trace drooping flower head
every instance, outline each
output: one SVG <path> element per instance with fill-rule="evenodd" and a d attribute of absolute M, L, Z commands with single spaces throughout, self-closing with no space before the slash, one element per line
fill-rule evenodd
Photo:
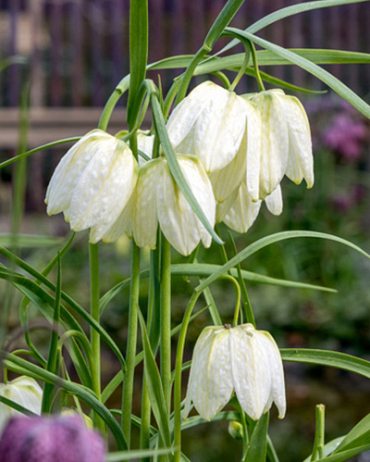
<path fill-rule="evenodd" d="M 256 93 L 242 95 L 245 99 L 255 104 L 261 115 L 262 120 L 261 143 L 259 157 L 256 152 L 254 165 L 249 163 L 246 172 L 247 187 L 252 200 L 264 199 L 276 189 L 285 174 L 291 180 L 298 184 L 305 178 L 308 188 L 312 187 L 314 180 L 312 146 L 309 122 L 305 111 L 299 100 L 295 97 L 287 95 L 280 89 L 275 89 Z"/>
<path fill-rule="evenodd" d="M 274 401 L 279 411 L 279 417 L 284 418 L 286 408 L 284 376 L 280 352 L 273 338 L 268 332 L 256 330 L 252 324 L 244 324 L 232 328 L 228 326 L 216 326 L 206 327 L 198 338 L 194 351 L 185 403 L 184 415 L 185 419 L 193 404 L 200 415 L 208 420 L 215 416 L 229 401 L 234 391 L 243 410 L 254 420 L 258 420 L 262 414 L 268 411 Z"/>
<path fill-rule="evenodd" d="M 167 161 L 163 156 L 145 163 L 140 169 L 138 180 L 134 195 L 128 206 L 129 214 L 124 212 L 103 238 L 107 241 L 114 241 L 125 231 L 132 233 L 136 243 L 139 247 L 149 246 L 151 248 L 156 248 L 158 223 L 166 238 L 175 249 L 183 255 L 189 255 L 201 240 L 206 248 L 211 245 L 211 236 L 206 230 L 179 189 L 170 172 Z M 215 224 L 215 202 L 211 184 L 199 159 L 193 156 L 184 156 L 178 155 L 178 161 L 182 172 L 191 190 L 211 225 Z"/>
<path fill-rule="evenodd" d="M 105 443 L 99 434 L 87 428 L 79 415 L 71 415 L 69 416 L 45 417 L 15 417 L 8 423 L 0 441 L 0 462 L 105 462 Z"/>
<path fill-rule="evenodd" d="M 198 86 L 175 108 L 168 121 L 167 127 L 172 145 L 178 153 L 195 155 L 200 159 L 210 177 L 216 199 L 221 202 L 231 195 L 241 182 L 245 172 L 247 157 L 251 158 L 259 150 L 261 123 L 259 114 L 254 105 L 234 92 L 229 91 L 207 80 Z"/>
<path fill-rule="evenodd" d="M 13 401 L 34 413 L 40 415 L 42 402 L 42 389 L 34 379 L 25 376 L 21 376 L 5 384 L 0 384 L 0 395 L 8 399 Z M 22 414 L 4 403 L 0 403 L 0 434 L 1 434 L 8 420 L 12 417 Z"/>
<path fill-rule="evenodd" d="M 47 213 L 51 215 L 63 212 L 66 219 L 70 224 L 72 230 L 79 231 L 91 228 L 90 241 L 94 243 L 100 240 L 104 234 L 112 225 L 125 207 L 134 189 L 137 179 L 137 163 L 130 149 L 127 144 L 103 131 L 97 129 L 91 131 L 79 140 L 67 153 L 58 165 L 52 177 L 46 193 Z"/>

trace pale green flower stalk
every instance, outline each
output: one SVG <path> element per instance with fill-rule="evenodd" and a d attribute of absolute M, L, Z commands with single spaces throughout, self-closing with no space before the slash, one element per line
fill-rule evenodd
<path fill-rule="evenodd" d="M 194 350 L 183 417 L 187 417 L 190 411 L 192 402 L 202 418 L 209 420 L 217 414 L 229 401 L 234 391 L 242 408 L 253 420 L 257 420 L 275 403 L 279 411 L 279 418 L 285 417 L 286 405 L 283 367 L 279 350 L 273 338 L 268 332 L 256 330 L 252 324 L 245 324 L 231 328 L 231 326 L 219 326 L 205 327 L 198 339 Z"/>

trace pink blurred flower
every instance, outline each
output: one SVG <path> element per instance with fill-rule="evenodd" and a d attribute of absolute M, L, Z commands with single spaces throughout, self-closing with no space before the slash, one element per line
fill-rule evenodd
<path fill-rule="evenodd" d="M 346 114 L 343 113 L 336 116 L 333 122 L 323 135 L 324 144 L 329 148 L 348 159 L 357 159 L 361 156 L 363 145 L 367 135 L 367 129 L 364 123 L 361 121 L 353 119 Z"/>
<path fill-rule="evenodd" d="M 16 417 L 10 420 L 4 431 L 0 444 L 0 462 L 105 462 L 105 443 L 98 433 L 87 429 L 81 417 L 77 415 L 68 416 L 46 417 L 28 417 L 24 416 Z"/>

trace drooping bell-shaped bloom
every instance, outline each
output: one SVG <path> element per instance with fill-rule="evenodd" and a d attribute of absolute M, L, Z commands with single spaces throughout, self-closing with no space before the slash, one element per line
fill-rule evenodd
<path fill-rule="evenodd" d="M 58 165 L 52 177 L 46 193 L 47 213 L 51 215 L 63 212 L 66 219 L 70 224 L 72 230 L 79 231 L 91 228 L 90 241 L 96 243 L 113 224 L 127 204 L 131 196 L 137 181 L 137 163 L 130 149 L 126 143 L 111 135 L 101 130 L 96 129 L 88 133 L 83 137 L 67 152 Z"/>
<path fill-rule="evenodd" d="M 34 379 L 25 376 L 21 376 L 5 384 L 0 384 L 0 395 L 15 402 L 32 412 L 39 415 L 41 413 L 42 397 L 42 389 Z M 4 403 L 0 403 L 0 434 L 1 434 L 8 420 L 14 416 L 22 414 Z"/>
<path fill-rule="evenodd" d="M 166 124 L 171 142 L 176 152 L 183 154 L 191 154 L 199 157 L 208 174 L 221 169 L 231 163 L 241 148 L 244 152 L 243 158 L 250 156 L 259 148 L 261 124 L 258 112 L 248 100 L 209 81 L 207 81 L 197 86 L 174 110 Z"/>
<path fill-rule="evenodd" d="M 222 221 L 230 228 L 240 233 L 245 233 L 252 226 L 256 219 L 260 210 L 263 201 L 259 200 L 254 202 L 249 194 L 245 181 L 244 180 L 238 190 L 235 198 L 231 197 L 231 200 L 227 200 L 219 205 L 217 211 L 217 220 L 218 222 Z M 275 215 L 280 215 L 283 208 L 281 189 L 279 184 L 276 189 L 270 195 L 265 198 L 265 203 L 269 212 Z"/>
<path fill-rule="evenodd" d="M 163 156 L 145 163 L 140 169 L 134 195 L 127 208 L 131 213 L 124 212 L 103 238 L 107 241 L 114 241 L 124 232 L 132 233 L 137 245 L 141 247 L 148 246 L 152 248 L 156 248 L 158 223 L 166 238 L 175 249 L 182 255 L 189 255 L 201 240 L 206 248 L 211 245 L 211 236 L 206 230 L 179 189 L 170 172 L 167 161 Z M 179 156 L 177 158 L 182 172 L 188 185 L 211 225 L 215 224 L 215 210 L 216 206 L 211 184 L 199 159 L 193 156 Z"/>
<path fill-rule="evenodd" d="M 309 123 L 305 110 L 299 100 L 295 97 L 287 95 L 280 89 L 274 89 L 257 93 L 242 95 L 245 99 L 255 104 L 260 112 L 262 120 L 260 155 L 257 155 L 253 166 L 250 162 L 246 170 L 248 190 L 252 200 L 264 199 L 274 191 L 285 174 L 298 185 L 304 178 L 308 188 L 312 187 L 314 180 L 312 146 Z"/>
<path fill-rule="evenodd" d="M 243 410 L 254 420 L 258 420 L 262 414 L 268 411 L 274 401 L 278 409 L 280 418 L 284 417 L 286 409 L 286 403 L 283 366 L 279 350 L 273 338 L 268 332 L 256 330 L 252 324 L 244 324 L 232 328 L 228 326 L 215 326 L 207 327 L 203 330 L 196 343 L 194 351 L 185 403 L 184 416 L 186 418 L 193 404 L 200 415 L 205 419 L 209 420 L 217 414 L 229 401 L 234 391 Z"/>
<path fill-rule="evenodd" d="M 105 462 L 105 445 L 101 435 L 91 430 L 87 429 L 82 418 L 76 414 L 71 416 L 37 417 L 15 417 L 10 421 L 5 429 L 0 442 L 0 462 Z"/>

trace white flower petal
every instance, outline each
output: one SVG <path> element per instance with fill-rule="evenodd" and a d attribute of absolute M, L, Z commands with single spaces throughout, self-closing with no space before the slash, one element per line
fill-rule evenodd
<path fill-rule="evenodd" d="M 266 353 L 268 358 L 269 366 L 271 373 L 271 401 L 275 402 L 276 405 L 279 411 L 279 418 L 284 418 L 286 410 L 286 402 L 285 387 L 284 372 L 280 352 L 273 337 L 267 332 L 263 331 L 259 331 L 259 338 L 263 345 L 264 350 Z M 267 410 L 271 407 L 271 402 L 268 407 Z"/>
<path fill-rule="evenodd" d="M 226 329 L 222 326 L 212 326 L 204 329 L 201 334 L 195 346 L 189 380 L 188 388 L 185 405 L 184 418 L 188 415 L 192 401 L 199 414 L 204 418 L 209 420 L 215 415 L 227 404 L 231 397 L 233 389 L 229 345 L 230 329 Z"/>
<path fill-rule="evenodd" d="M 131 151 L 125 143 L 112 137 L 111 141 L 100 145 L 94 156 L 90 161 L 81 175 L 74 189 L 69 208 L 65 211 L 65 215 L 69 219 L 71 228 L 76 231 L 86 229 L 97 224 L 111 225 L 115 222 L 131 196 L 137 180 L 137 163 L 133 156 Z"/>
<path fill-rule="evenodd" d="M 136 193 L 132 223 L 133 235 L 136 243 L 139 247 L 143 247 L 147 245 L 152 249 L 156 248 L 158 221 L 157 214 L 157 195 L 158 187 L 162 182 L 165 166 L 165 161 L 162 157 L 148 162 L 144 166 L 140 168 L 138 180 L 136 187 Z"/>
<path fill-rule="evenodd" d="M 280 97 L 283 102 L 288 126 L 289 138 L 289 153 L 286 174 L 291 180 L 298 184 L 305 178 L 308 188 L 313 187 L 314 179 L 313 164 L 312 143 L 309 122 L 304 108 L 299 100 L 292 96 L 284 95 Z"/>
<path fill-rule="evenodd" d="M 157 193 L 158 191 L 157 203 L 158 217 L 161 229 L 167 239 L 176 250 L 183 255 L 189 255 L 201 240 L 207 248 L 211 242 L 211 237 L 198 218 L 177 186 L 170 173 L 167 164 L 163 171 L 163 176 L 158 186 Z M 179 156 L 178 158 L 180 167 L 188 184 L 199 204 L 212 226 L 215 224 L 215 202 L 210 182 L 202 166 L 197 159 L 189 156 Z"/>
<path fill-rule="evenodd" d="M 289 143 L 288 130 L 284 108 L 278 93 L 273 91 L 264 91 L 257 94 L 243 95 L 252 101 L 259 109 L 261 114 L 262 122 L 261 152 L 260 163 L 259 186 L 259 197 L 257 197 L 256 190 L 256 182 L 254 177 L 247 176 L 247 186 L 250 194 L 254 200 L 263 199 L 276 189 L 283 177 L 287 169 Z M 248 176 L 248 164 L 247 166 L 247 174 Z"/>
<path fill-rule="evenodd" d="M 63 157 L 56 168 L 53 174 L 47 189 L 45 201 L 48 205 L 47 210 L 48 215 L 56 214 L 61 212 L 69 207 L 73 191 L 78 181 L 80 176 L 94 155 L 102 139 L 108 140 L 112 137 L 108 134 L 100 130 L 92 130 L 79 140 Z"/>
<path fill-rule="evenodd" d="M 149 135 L 148 132 L 139 131 L 137 134 L 137 143 L 138 149 L 144 153 L 144 154 L 150 158 L 152 158 L 153 155 L 154 135 Z M 139 156 L 138 161 L 140 166 L 145 164 L 145 161 L 141 155 L 139 153 Z"/>
<path fill-rule="evenodd" d="M 21 376 L 6 384 L 0 384 L 0 396 L 3 396 L 19 404 L 34 413 L 39 415 L 41 414 L 42 394 L 42 389 L 34 379 L 25 376 Z M 15 415 L 21 415 L 21 413 L 2 403 L 0 403 L 0 434 L 1 434 L 8 420 Z"/>
<path fill-rule="evenodd" d="M 253 202 L 250 196 L 244 181 L 239 188 L 237 197 L 236 198 L 226 215 L 224 216 L 223 220 L 226 225 L 237 232 L 244 233 L 252 226 L 258 215 L 261 205 L 261 201 Z"/>
<path fill-rule="evenodd" d="M 280 185 L 278 185 L 278 186 L 270 195 L 265 198 L 265 202 L 268 209 L 273 215 L 279 215 L 282 213 L 283 205 L 282 194 Z"/>
<path fill-rule="evenodd" d="M 170 139 L 176 151 L 181 154 L 193 154 L 200 158 L 208 173 L 223 168 L 233 160 L 238 150 L 245 131 L 246 121 L 249 107 L 241 97 L 210 82 L 205 82 L 192 91 L 177 107 L 171 115 L 167 125 Z"/>
<path fill-rule="evenodd" d="M 270 365 L 265 351 L 260 342 L 258 333 L 250 323 L 231 329 L 230 340 L 230 353 L 233 381 L 236 395 L 241 406 L 248 415 L 254 420 L 258 420 L 264 411 L 270 396 L 271 382 Z"/>

